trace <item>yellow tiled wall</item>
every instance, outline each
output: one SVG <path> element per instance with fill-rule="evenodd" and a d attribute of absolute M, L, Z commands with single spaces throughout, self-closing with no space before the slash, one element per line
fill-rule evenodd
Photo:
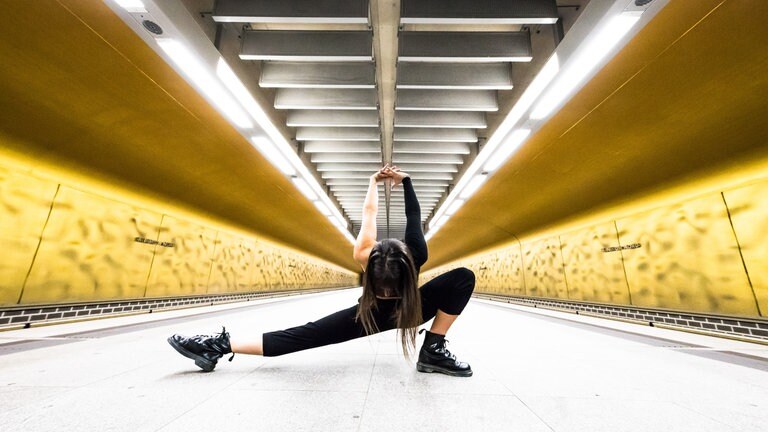
<path fill-rule="evenodd" d="M 499 248 L 461 259 L 422 274 L 422 283 L 446 271 L 461 266 L 471 268 L 477 275 L 476 291 L 480 292 L 556 298 L 753 317 L 768 316 L 768 181 L 764 180 L 744 186 L 696 197 L 633 214 L 619 215 L 613 220 L 602 221 L 578 230 L 570 230 L 554 236 L 532 237 L 513 242 Z M 525 279 L 520 277 L 520 265 Z"/>
<path fill-rule="evenodd" d="M 0 306 L 134 298 L 348 286 L 358 285 L 358 275 L 310 256 L 303 255 L 258 238 L 233 233 L 219 227 L 139 207 L 28 174 L 7 163 L 0 165 L 0 246 L 4 252 L 0 264 Z"/>

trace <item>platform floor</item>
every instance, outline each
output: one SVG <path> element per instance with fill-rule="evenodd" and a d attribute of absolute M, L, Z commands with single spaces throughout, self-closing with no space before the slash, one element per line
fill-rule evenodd
<path fill-rule="evenodd" d="M 146 315 L 0 333 L 0 431 L 15 431 L 399 431 L 677 431 L 766 431 L 768 420 L 768 347 L 621 323 L 473 300 L 449 334 L 450 349 L 475 369 L 473 378 L 460 378 L 420 373 L 400 355 L 394 332 L 276 358 L 237 355 L 232 363 L 222 360 L 214 373 L 203 373 L 167 345 L 165 338 L 173 333 L 213 333 L 223 325 L 233 334 L 256 333 L 301 324 L 355 303 L 360 294 L 359 289 L 309 295 L 274 301 Z"/>

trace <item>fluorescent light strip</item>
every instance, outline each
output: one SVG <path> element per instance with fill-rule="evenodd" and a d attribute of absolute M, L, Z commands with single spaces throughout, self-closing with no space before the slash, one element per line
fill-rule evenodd
<path fill-rule="evenodd" d="M 536 106 L 529 117 L 534 120 L 544 119 L 551 114 L 604 58 L 619 41 L 627 34 L 640 18 L 640 13 L 622 13 L 611 18 L 603 28 L 589 38 L 589 42 L 570 59 L 567 69 L 562 71 L 554 85 L 550 87 Z M 477 156 L 462 178 L 440 208 L 436 211 L 433 221 L 441 217 L 454 199 L 458 196 L 465 198 L 463 190 L 470 181 L 468 177 L 477 172 L 495 150 L 502 138 L 515 126 L 549 82 L 558 74 L 559 65 L 557 55 L 553 54 L 534 80 L 529 86 L 505 119 L 503 123 L 489 140 L 482 152 Z M 491 169 L 494 162 L 489 162 Z"/>
<path fill-rule="evenodd" d="M 463 189 L 459 195 L 459 198 L 463 199 L 467 199 L 473 195 L 484 183 L 488 177 L 486 174 L 479 174 L 472 178 L 464 189 Z"/>
<path fill-rule="evenodd" d="M 338 221 L 345 221 L 344 217 L 332 202 L 323 189 L 315 179 L 284 137 L 271 121 L 263 109 L 253 98 L 247 89 L 224 60 L 220 58 L 217 64 L 217 74 L 229 90 L 233 94 L 271 139 L 275 149 L 274 153 L 284 156 L 288 163 L 282 163 L 277 167 L 288 175 L 295 175 L 296 171 L 305 182 L 308 188 L 313 191 L 328 208 Z M 280 168 L 291 164 L 295 170 L 289 173 L 287 169 Z M 346 231 L 346 222 L 338 222 L 343 225 L 342 230 Z M 348 237 L 354 244 L 354 239 L 349 235 Z"/>
<path fill-rule="evenodd" d="M 291 176 L 295 174 L 295 169 L 270 140 L 265 137 L 254 136 L 250 139 L 257 149 L 275 166 L 282 172 L 287 175 Z"/>
<path fill-rule="evenodd" d="M 147 9 L 141 0 L 114 0 L 118 5 L 130 13 L 147 13 Z"/>
<path fill-rule="evenodd" d="M 457 199 L 453 201 L 453 202 L 447 209 L 444 214 L 449 216 L 455 214 L 458 209 L 463 205 L 465 201 L 460 199 Z"/>
<path fill-rule="evenodd" d="M 557 55 L 553 54 L 521 96 L 520 98 L 501 124 L 490 138 L 482 150 L 473 161 L 467 170 L 441 206 L 436 212 L 432 220 L 437 220 L 471 179 L 473 174 L 479 171 L 481 167 L 495 150 L 501 141 L 529 109 L 535 100 L 559 71 L 559 60 Z"/>
<path fill-rule="evenodd" d="M 330 210 L 326 204 L 319 200 L 314 202 L 315 205 L 321 213 L 326 216 L 331 216 L 332 214 L 331 210 Z"/>
<path fill-rule="evenodd" d="M 512 154 L 516 150 L 520 147 L 525 140 L 531 133 L 531 129 L 518 129 L 511 133 L 504 142 L 484 166 L 484 171 L 494 171 L 504 163 Z"/>
<path fill-rule="evenodd" d="M 532 60 L 532 56 L 484 57 L 442 57 L 406 56 L 399 56 L 397 61 L 408 62 L 419 62 L 442 63 L 488 63 L 511 62 L 529 62 Z"/>
<path fill-rule="evenodd" d="M 249 129 L 253 128 L 253 124 L 237 102 L 231 98 L 227 92 L 222 88 L 217 80 L 207 72 L 203 64 L 181 43 L 173 39 L 163 38 L 156 39 L 159 46 L 209 100 L 235 124 L 240 128 L 245 129 Z"/>
<path fill-rule="evenodd" d="M 560 74 L 559 78 L 543 97 L 531 113 L 531 118 L 537 120 L 546 118 L 569 97 L 578 86 L 595 68 L 634 25 L 640 19 L 640 15 L 632 14 L 620 14 L 613 17 L 598 33 L 591 36 L 587 45 L 580 49 L 576 55 L 569 62 L 567 70 Z"/>
<path fill-rule="evenodd" d="M 318 195 L 304 179 L 300 177 L 293 177 L 292 180 L 294 184 L 301 193 L 311 201 L 313 201 L 318 198 Z"/>

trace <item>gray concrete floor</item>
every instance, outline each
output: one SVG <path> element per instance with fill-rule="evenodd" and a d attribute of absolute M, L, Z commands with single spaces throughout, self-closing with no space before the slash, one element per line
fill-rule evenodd
<path fill-rule="evenodd" d="M 214 373 L 202 373 L 187 359 L 174 352 L 164 339 L 172 333 L 196 334 L 217 332 L 223 324 L 232 335 L 254 334 L 301 324 L 355 303 L 360 289 L 320 294 L 203 314 L 205 309 L 186 312 L 190 317 L 172 313 L 139 316 L 120 320 L 122 328 L 98 330 L 116 322 L 111 320 L 48 327 L 44 335 L 34 329 L 0 333 L 0 379 L 0 431 L 178 431 L 201 430 L 338 431 L 765 431 L 768 423 L 768 361 L 756 357 L 768 355 L 768 347 L 699 337 L 697 349 L 685 343 L 658 339 L 662 333 L 646 335 L 626 332 L 622 326 L 641 327 L 516 307 L 503 307 L 473 299 L 448 336 L 451 350 L 475 369 L 472 378 L 456 378 L 435 374 L 422 374 L 400 354 L 394 332 L 276 358 L 237 355 L 232 363 L 222 360 Z M 689 336 L 668 330 L 662 336 L 679 335 L 681 341 Z M 754 358 L 722 352 L 736 351 Z"/>

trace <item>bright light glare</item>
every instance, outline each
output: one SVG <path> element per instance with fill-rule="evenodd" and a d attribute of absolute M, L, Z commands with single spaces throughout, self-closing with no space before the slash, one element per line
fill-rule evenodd
<path fill-rule="evenodd" d="M 222 57 L 218 61 L 216 70 L 218 76 L 229 90 L 242 105 L 251 116 L 263 127 L 263 122 L 271 123 L 263 109 L 253 98 L 250 92 L 244 85 L 224 60 Z"/>
<path fill-rule="evenodd" d="M 603 59 L 634 25 L 641 17 L 637 15 L 621 14 L 611 18 L 607 25 L 596 34 L 589 37 L 590 42 L 570 61 L 568 67 L 555 83 L 548 91 L 536 106 L 531 114 L 532 119 L 544 119 L 553 112 Z"/>
<path fill-rule="evenodd" d="M 207 72 L 205 67 L 186 47 L 176 40 L 170 39 L 157 39 L 157 43 L 161 48 L 198 88 L 204 93 L 207 98 L 237 126 L 244 129 L 249 129 L 254 126 L 246 114 L 235 101 L 227 93 L 220 85 L 216 79 Z"/>
<path fill-rule="evenodd" d="M 219 78 L 245 109 L 248 113 L 259 125 L 271 139 L 269 154 L 264 153 L 284 174 L 294 175 L 298 169 L 300 175 L 306 179 L 308 188 L 320 196 L 326 207 L 335 217 L 330 220 L 343 231 L 348 239 L 354 240 L 346 230 L 346 222 L 337 222 L 341 216 L 336 207 L 331 204 L 329 199 L 322 189 L 313 178 L 281 133 L 275 126 L 262 108 L 234 72 L 221 57 L 217 63 L 216 72 Z"/>
<path fill-rule="evenodd" d="M 463 199 L 467 199 L 473 195 L 485 182 L 488 176 L 483 174 L 480 174 L 471 179 L 465 188 L 460 192 L 459 198 Z"/>
<path fill-rule="evenodd" d="M 331 210 L 330 210 L 326 204 L 321 201 L 314 201 L 315 206 L 316 206 L 321 213 L 326 216 L 331 216 L 332 214 Z"/>
<path fill-rule="evenodd" d="M 504 162 L 509 158 L 514 151 L 518 149 L 525 139 L 530 135 L 531 131 L 530 129 L 519 129 L 512 132 L 495 153 L 489 160 L 484 167 L 484 171 L 494 171 Z"/>
<path fill-rule="evenodd" d="M 270 140 L 265 137 L 254 136 L 251 139 L 254 144 L 261 153 L 275 166 L 286 175 L 294 175 L 295 171 L 293 167 L 289 162 Z"/>
<path fill-rule="evenodd" d="M 317 195 L 308 183 L 304 179 L 299 177 L 292 178 L 294 184 L 301 193 L 310 200 L 314 200 L 317 199 Z"/>
<path fill-rule="evenodd" d="M 463 200 L 457 199 L 447 208 L 445 214 L 448 215 L 452 215 L 463 205 L 465 201 Z"/>
<path fill-rule="evenodd" d="M 557 74 L 559 70 L 559 60 L 557 54 L 553 54 L 531 83 L 527 88 L 510 112 L 488 141 L 485 146 L 472 163 L 462 179 L 457 186 L 457 189 L 463 187 L 465 182 L 463 178 L 469 178 L 473 173 L 477 172 L 499 145 L 502 140 L 517 123 L 528 110 L 536 99 Z M 440 216 L 455 197 L 456 195 L 452 193 L 436 213 L 436 216 Z"/>
<path fill-rule="evenodd" d="M 509 121 L 510 130 L 531 106 L 536 99 L 543 91 L 557 74 L 559 70 L 559 62 L 557 54 L 553 54 L 528 87 L 510 112 L 505 121 Z"/>
<path fill-rule="evenodd" d="M 147 9 L 141 0 L 114 0 L 118 5 L 127 11 L 131 13 L 146 13 Z"/>

